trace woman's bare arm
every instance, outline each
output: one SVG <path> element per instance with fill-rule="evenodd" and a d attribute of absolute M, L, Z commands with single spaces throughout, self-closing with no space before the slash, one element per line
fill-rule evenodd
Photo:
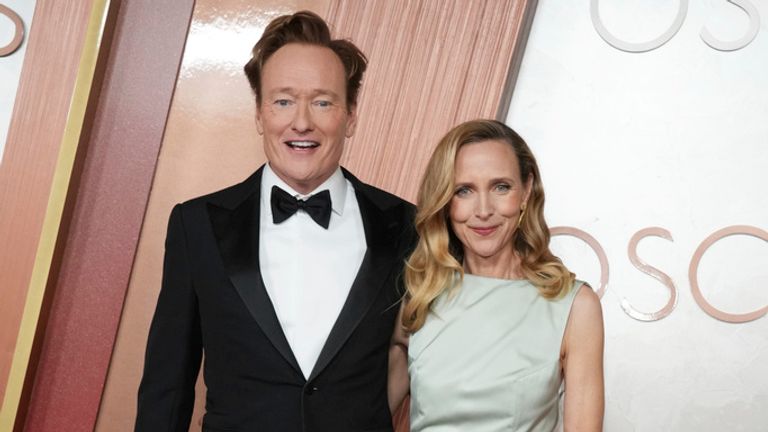
<path fill-rule="evenodd" d="M 602 312 L 599 298 L 589 286 L 584 285 L 576 295 L 565 332 L 561 355 L 565 381 L 564 428 L 565 432 L 595 432 L 602 431 L 604 399 L 603 356 L 604 337 Z"/>

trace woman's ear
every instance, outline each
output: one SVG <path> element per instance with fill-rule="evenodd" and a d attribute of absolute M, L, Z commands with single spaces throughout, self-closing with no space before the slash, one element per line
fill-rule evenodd
<path fill-rule="evenodd" d="M 525 190 L 523 202 L 523 207 L 527 206 L 527 203 L 531 195 L 534 180 L 534 176 L 531 172 L 528 177 L 526 181 L 524 186 Z"/>

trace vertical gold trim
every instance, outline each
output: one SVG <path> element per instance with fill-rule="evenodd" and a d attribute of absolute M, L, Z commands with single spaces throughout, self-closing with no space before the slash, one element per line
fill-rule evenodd
<path fill-rule="evenodd" d="M 94 0 L 89 21 L 66 125 L 56 166 L 44 221 L 36 255 L 8 380 L 0 414 L 0 431 L 13 431 L 28 366 L 47 281 L 60 226 L 76 153 L 84 121 L 88 101 L 92 86 L 99 50 L 102 42 L 107 12 L 110 0 Z"/>

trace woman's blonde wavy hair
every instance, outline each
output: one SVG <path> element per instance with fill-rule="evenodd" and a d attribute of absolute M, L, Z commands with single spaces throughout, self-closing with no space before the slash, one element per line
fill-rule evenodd
<path fill-rule="evenodd" d="M 574 276 L 549 249 L 550 233 L 543 216 L 544 192 L 536 160 L 525 141 L 515 132 L 503 123 L 492 120 L 474 120 L 460 124 L 447 133 L 438 144 L 428 164 L 419 189 L 415 225 L 420 238 L 414 251 L 407 261 L 405 271 L 406 295 L 402 323 L 406 331 L 414 332 L 422 327 L 432 304 L 439 295 L 457 285 L 456 273 L 463 279 L 463 247 L 453 232 L 449 219 L 449 206 L 454 193 L 454 166 L 458 150 L 464 145 L 491 140 L 497 140 L 508 143 L 516 154 L 522 179 L 532 178 L 532 188 L 523 219 L 513 238 L 514 249 L 521 259 L 521 271 L 524 277 L 539 289 L 541 295 L 549 300 L 567 292 L 574 280 Z"/>

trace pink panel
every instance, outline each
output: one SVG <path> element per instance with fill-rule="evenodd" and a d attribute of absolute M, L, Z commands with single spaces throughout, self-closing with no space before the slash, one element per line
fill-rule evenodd
<path fill-rule="evenodd" d="M 26 431 L 85 431 L 94 427 L 144 214 L 194 1 L 155 2 L 145 1 L 121 2 L 103 84 L 89 140 L 81 149 L 85 154 L 78 155 L 79 182 L 72 186 L 77 195 L 70 201 L 71 223 L 65 240 L 59 276 L 52 288 L 54 293 L 25 426 Z"/>

